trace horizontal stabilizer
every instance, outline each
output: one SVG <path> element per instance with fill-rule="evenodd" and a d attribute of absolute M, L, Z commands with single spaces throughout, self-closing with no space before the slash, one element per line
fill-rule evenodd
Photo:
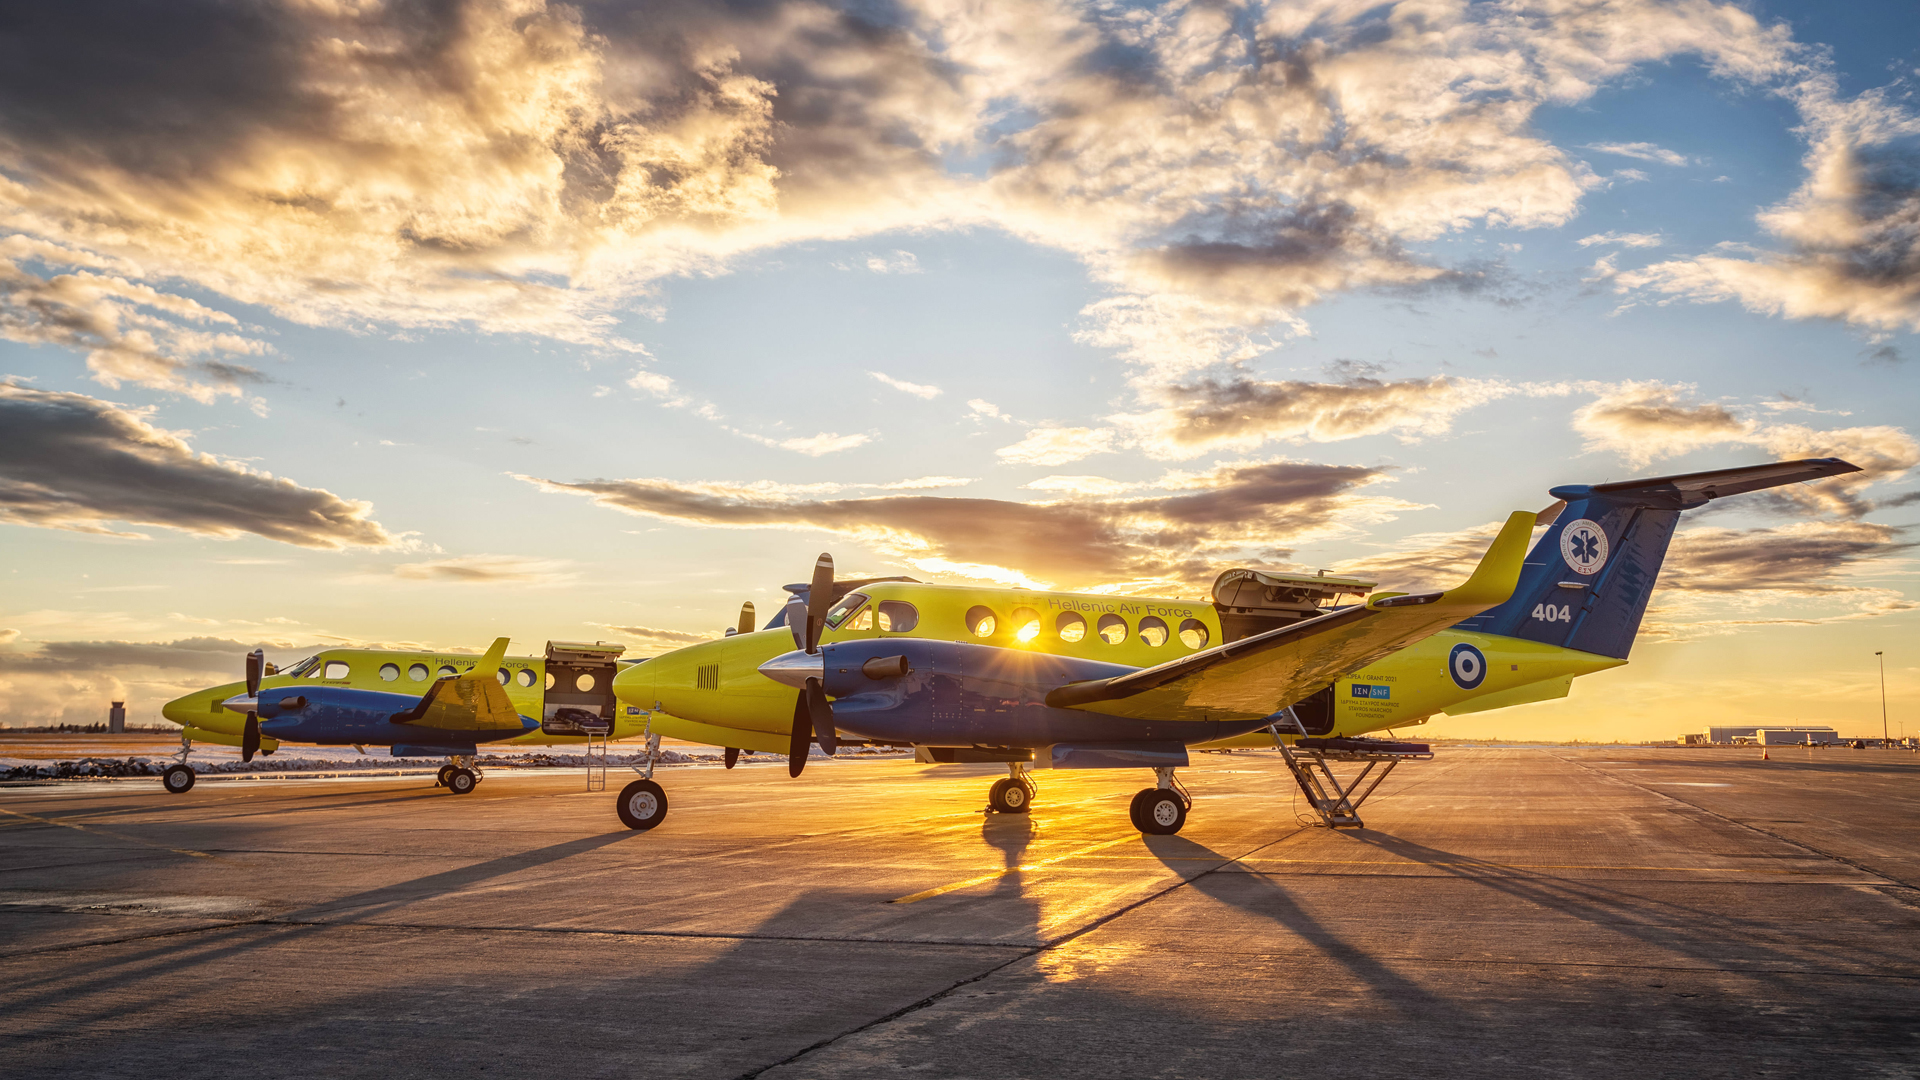
<path fill-rule="evenodd" d="M 1598 495 L 1613 501 L 1680 511 L 1695 508 L 1713 499 L 1783 485 L 1861 471 L 1859 467 L 1838 458 L 1815 458 L 1595 485 L 1565 485 L 1549 490 L 1556 498 L 1570 502 Z"/>

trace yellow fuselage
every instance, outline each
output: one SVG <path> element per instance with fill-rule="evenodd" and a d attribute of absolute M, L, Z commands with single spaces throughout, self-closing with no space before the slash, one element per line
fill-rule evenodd
<path fill-rule="evenodd" d="M 1220 618 L 1210 602 L 888 582 L 862 587 L 868 603 L 822 634 L 821 643 L 889 637 L 937 639 L 1029 650 L 1136 667 L 1151 667 L 1221 643 Z M 1572 677 L 1621 665 L 1626 661 L 1513 638 L 1448 629 L 1337 681 L 1333 688 L 1333 735 L 1353 735 L 1422 722 L 1438 712 L 1464 713 L 1565 696 Z M 796 647 L 790 630 L 782 626 L 682 648 L 624 669 L 614 680 L 615 695 L 626 705 L 650 712 L 653 730 L 667 736 L 713 745 L 776 753 L 788 752 L 796 691 L 759 673 L 759 665 Z M 1486 669 L 1477 685 L 1467 689 L 1449 673 L 1449 655 L 1463 641 L 1482 652 Z M 883 603 L 909 606 L 915 620 L 907 630 L 893 629 L 874 615 Z M 1204 746 L 1271 745 L 1271 736 L 1257 733 Z M 1071 633 L 1076 615 L 1083 631 L 1076 641 L 1062 635 L 1063 621 Z M 991 614 L 990 630 L 979 617 L 982 609 Z"/>

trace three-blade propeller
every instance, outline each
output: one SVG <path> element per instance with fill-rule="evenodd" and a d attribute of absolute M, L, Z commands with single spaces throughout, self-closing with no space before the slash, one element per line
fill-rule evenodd
<path fill-rule="evenodd" d="M 829 756 L 838 748 L 832 710 L 820 678 L 809 676 L 796 698 L 791 730 L 788 768 L 790 776 L 798 777 L 803 770 L 811 742 L 816 741 Z M 792 600 L 787 607 L 788 624 L 792 629 L 797 646 L 809 655 L 817 655 L 826 616 L 834 601 L 834 563 L 830 554 L 822 553 L 816 562 L 806 601 Z"/>
<path fill-rule="evenodd" d="M 249 699 L 257 701 L 265 664 L 263 649 L 255 649 L 246 655 L 245 668 L 246 691 Z M 260 749 L 261 737 L 257 712 L 249 708 L 243 730 L 241 751 L 243 762 L 250 762 Z"/>

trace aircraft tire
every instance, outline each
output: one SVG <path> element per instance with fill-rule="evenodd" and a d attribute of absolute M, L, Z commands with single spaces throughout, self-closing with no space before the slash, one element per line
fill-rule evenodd
<path fill-rule="evenodd" d="M 448 772 L 446 786 L 451 793 L 458 795 L 471 792 L 477 784 L 478 780 L 475 774 L 463 768 L 455 767 Z"/>
<path fill-rule="evenodd" d="M 163 771 L 163 785 L 166 791 L 173 794 L 184 794 L 194 786 L 196 778 L 194 771 L 188 766 L 181 764 L 176 764 Z"/>
<path fill-rule="evenodd" d="M 623 789 L 617 801 L 616 808 L 619 818 L 628 828 L 641 831 L 648 830 L 660 824 L 667 815 L 668 802 L 663 789 L 652 780 L 642 779 L 631 783 Z"/>
<path fill-rule="evenodd" d="M 1033 792 L 1031 788 L 1023 782 L 1009 777 L 1000 779 L 991 787 L 989 797 L 990 806 L 996 812 L 1006 814 L 1025 814 L 1029 809 Z"/>
<path fill-rule="evenodd" d="M 1188 815 L 1188 803 L 1175 792 L 1158 788 L 1144 790 L 1135 796 L 1131 810 L 1134 825 L 1145 835 L 1171 835 L 1180 832 Z"/>
<path fill-rule="evenodd" d="M 443 765 L 438 772 L 436 782 L 436 786 L 447 786 L 447 780 L 449 772 L 455 767 L 451 765 Z"/>

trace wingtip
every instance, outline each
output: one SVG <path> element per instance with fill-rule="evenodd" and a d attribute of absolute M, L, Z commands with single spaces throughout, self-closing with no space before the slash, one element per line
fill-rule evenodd
<path fill-rule="evenodd" d="M 1448 602 L 1479 603 L 1491 607 L 1505 602 L 1516 588 L 1533 530 L 1542 515 L 1528 511 L 1516 511 L 1511 513 L 1468 581 L 1447 593 Z"/>

